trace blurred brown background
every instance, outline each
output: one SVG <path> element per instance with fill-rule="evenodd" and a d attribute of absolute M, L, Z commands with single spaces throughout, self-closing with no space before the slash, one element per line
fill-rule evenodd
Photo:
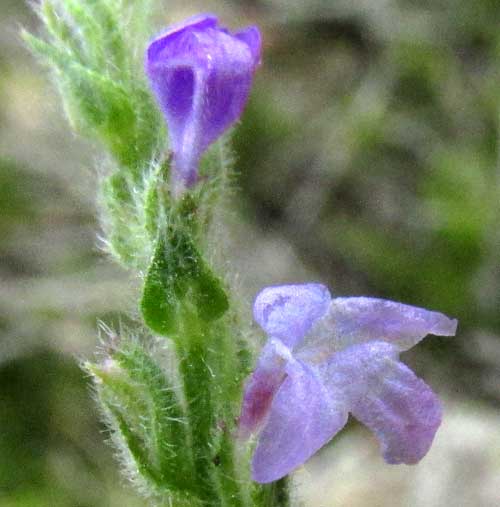
<path fill-rule="evenodd" d="M 500 203 L 500 2 L 493 0 L 440 0 L 412 2 L 405 0 L 284 0 L 187 2 L 159 0 L 158 27 L 201 10 L 215 12 L 232 28 L 256 22 L 262 28 L 265 42 L 264 59 L 249 106 L 234 138 L 240 189 L 230 221 L 227 249 L 240 276 L 248 311 L 254 292 L 264 285 L 305 280 L 323 281 L 338 295 L 360 294 L 383 297 L 442 311 L 461 320 L 456 339 L 430 338 L 403 357 L 445 400 L 445 419 L 428 456 L 417 467 L 387 466 L 379 456 L 376 441 L 363 427 L 353 424 L 295 475 L 296 495 L 309 507 L 497 507 L 500 503 Z M 120 479 L 78 360 L 91 355 L 98 344 L 96 320 L 117 325 L 134 303 L 134 282 L 100 252 L 95 207 L 95 169 L 99 161 L 99 148 L 72 135 L 47 75 L 23 48 L 18 33 L 20 25 L 36 30 L 37 20 L 23 0 L 0 0 L 0 507 L 130 507 L 144 505 Z"/>

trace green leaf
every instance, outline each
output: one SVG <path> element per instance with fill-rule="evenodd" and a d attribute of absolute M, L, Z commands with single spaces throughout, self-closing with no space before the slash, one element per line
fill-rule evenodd
<path fill-rule="evenodd" d="M 98 396 L 98 400 L 105 415 L 115 444 L 122 453 L 123 466 L 131 473 L 138 472 L 145 480 L 156 488 L 160 486 L 159 474 L 152 462 L 146 439 L 141 421 L 148 410 L 148 403 L 142 389 L 130 381 L 124 370 L 113 364 L 112 368 L 107 365 L 86 364 L 85 368 L 93 376 Z"/>
<path fill-rule="evenodd" d="M 203 320 L 208 321 L 214 320 L 219 318 L 228 310 L 229 306 L 227 296 L 220 280 L 204 265 L 201 271 L 195 279 L 194 284 L 193 296 L 199 315 Z"/>
<path fill-rule="evenodd" d="M 86 368 L 94 377 L 99 400 L 108 416 L 108 420 L 115 442 L 125 455 L 125 466 L 130 470 L 135 470 L 156 489 L 195 494 L 197 488 L 191 479 L 194 472 L 194 467 L 188 434 L 187 419 L 176 392 L 159 365 L 148 350 L 138 340 L 124 338 L 112 355 L 101 365 L 86 364 Z"/>
<path fill-rule="evenodd" d="M 79 54 L 81 50 L 81 45 L 74 35 L 74 32 L 72 28 L 65 18 L 59 13 L 52 3 L 48 1 L 44 1 L 40 5 L 38 12 L 48 31 L 54 41 L 61 49 L 65 49 L 75 55 Z"/>
<path fill-rule="evenodd" d="M 140 474 L 149 481 L 153 483 L 157 488 L 160 484 L 160 480 L 155 470 L 151 467 L 143 447 L 143 443 L 127 423 L 124 412 L 111 403 L 106 403 L 104 400 L 104 404 L 116 421 L 116 425 L 115 432 L 119 434 L 135 463 Z"/>
<path fill-rule="evenodd" d="M 138 0 L 132 5 L 122 8 L 115 2 L 111 3 L 105 0 L 60 0 L 56 2 L 44 0 L 36 10 L 47 28 L 48 36 L 46 41 L 23 31 L 23 36 L 27 44 L 54 72 L 55 81 L 60 91 L 68 117 L 73 127 L 99 139 L 123 169 L 131 172 L 136 184 L 141 182 L 141 173 L 153 157 L 165 132 L 159 112 L 146 85 L 142 65 L 132 64 L 137 55 L 143 51 L 142 45 L 147 36 L 129 32 L 126 18 L 141 9 L 139 4 L 149 5 L 149 0 Z"/>
<path fill-rule="evenodd" d="M 149 402 L 149 417 L 141 423 L 147 428 L 151 449 L 151 453 L 159 471 L 160 480 L 170 489 L 187 490 L 193 489 L 190 478 L 193 471 L 186 428 L 187 424 L 184 412 L 173 388 L 162 369 L 145 349 L 137 343 L 131 343 L 114 354 L 115 358 L 123 369 L 127 372 L 131 380 L 143 388 Z"/>
<path fill-rule="evenodd" d="M 160 213 L 161 209 L 158 185 L 158 180 L 155 173 L 152 177 L 147 180 L 144 190 L 144 203 L 143 207 L 144 211 L 144 226 L 151 240 L 154 241 L 158 234 L 160 219 Z"/>
<path fill-rule="evenodd" d="M 145 280 L 141 309 L 146 324 L 155 332 L 165 336 L 176 334 L 179 328 L 179 309 L 182 304 L 194 304 L 198 317 L 205 321 L 210 321 L 221 317 L 227 310 L 229 306 L 227 297 L 221 282 L 211 271 L 201 257 L 188 232 L 182 227 L 171 227 L 167 232 L 165 237 L 161 236 L 158 240 L 153 258 Z"/>
<path fill-rule="evenodd" d="M 179 302 L 174 287 L 176 283 L 174 266 L 175 258 L 171 254 L 171 250 L 166 243 L 164 239 L 160 239 L 158 243 L 150 266 L 145 281 L 141 305 L 141 310 L 145 323 L 155 332 L 161 335 L 166 336 L 177 331 L 178 324 L 177 319 L 178 306 Z"/>
<path fill-rule="evenodd" d="M 106 211 L 106 218 L 103 224 L 107 234 L 107 244 L 110 251 L 123 265 L 131 267 L 136 267 L 140 246 L 140 237 L 133 233 L 136 226 L 136 214 L 131 202 L 132 198 L 131 193 L 130 186 L 125 175 L 120 172 L 117 172 L 104 179 L 101 188 L 101 198 L 103 206 Z"/>

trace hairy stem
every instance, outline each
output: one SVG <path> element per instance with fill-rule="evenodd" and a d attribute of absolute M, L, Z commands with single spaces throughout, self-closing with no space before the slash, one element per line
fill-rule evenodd
<path fill-rule="evenodd" d="M 187 406 L 187 415 L 190 431 L 195 477 L 199 496 L 206 504 L 215 507 L 218 503 L 218 496 L 215 490 L 213 437 L 214 417 L 214 409 L 212 395 L 213 376 L 207 362 L 207 348 L 206 337 L 195 314 L 185 310 L 184 314 L 182 336 L 176 343 L 185 398 Z"/>
<path fill-rule="evenodd" d="M 288 484 L 288 478 L 285 477 L 275 482 L 257 487 L 253 496 L 254 505 L 261 507 L 291 507 Z"/>

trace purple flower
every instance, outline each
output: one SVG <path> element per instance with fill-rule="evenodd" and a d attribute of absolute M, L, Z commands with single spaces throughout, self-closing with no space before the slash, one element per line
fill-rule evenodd
<path fill-rule="evenodd" d="M 193 186 L 197 180 L 197 169 L 201 155 L 214 141 L 240 117 L 248 97 L 254 72 L 260 63 L 261 55 L 261 36 L 257 27 L 249 27 L 233 35 L 225 28 L 218 26 L 218 20 L 214 15 L 202 14 L 169 28 L 152 42 L 147 49 L 145 69 L 168 125 L 171 148 L 173 152 L 173 165 L 174 187 L 180 189 Z"/>
<path fill-rule="evenodd" d="M 284 476 L 303 463 L 332 438 L 345 424 L 349 413 L 367 426 L 379 440 L 385 460 L 389 463 L 415 464 L 427 453 L 441 420 L 441 405 L 432 390 L 398 359 L 399 353 L 412 347 L 428 334 L 454 336 L 458 322 L 440 313 L 386 300 L 364 297 L 332 298 L 327 288 L 319 284 L 271 286 L 259 292 L 254 304 L 254 318 L 269 336 L 255 370 L 246 385 L 239 428 L 245 436 L 260 431 L 252 465 L 253 479 L 261 483 L 274 481 Z"/>

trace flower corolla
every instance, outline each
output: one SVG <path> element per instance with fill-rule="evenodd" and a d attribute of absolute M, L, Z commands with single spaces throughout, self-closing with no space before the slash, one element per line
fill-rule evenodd
<path fill-rule="evenodd" d="M 173 161 L 173 185 L 177 191 L 193 186 L 197 181 L 199 160 L 208 146 L 219 138 L 241 115 L 250 91 L 253 75 L 261 60 L 261 37 L 258 28 L 252 26 L 234 34 L 219 26 L 217 17 L 209 14 L 201 14 L 169 28 L 150 43 L 146 53 L 145 69 L 154 93 L 167 122 Z"/>
<path fill-rule="evenodd" d="M 346 424 L 349 413 L 369 428 L 379 440 L 384 459 L 391 464 L 415 464 L 428 452 L 441 420 L 441 405 L 433 391 L 406 366 L 399 361 L 399 353 L 411 348 L 428 334 L 454 336 L 458 322 L 440 313 L 386 300 L 366 297 L 342 297 L 332 298 L 327 288 L 319 283 L 268 287 L 259 292 L 254 304 L 254 318 L 269 336 L 255 370 L 246 384 L 240 421 L 240 430 L 244 436 L 258 432 L 258 441 L 252 463 L 252 476 L 257 482 L 266 483 L 281 478 L 303 463 L 332 438 Z"/>

